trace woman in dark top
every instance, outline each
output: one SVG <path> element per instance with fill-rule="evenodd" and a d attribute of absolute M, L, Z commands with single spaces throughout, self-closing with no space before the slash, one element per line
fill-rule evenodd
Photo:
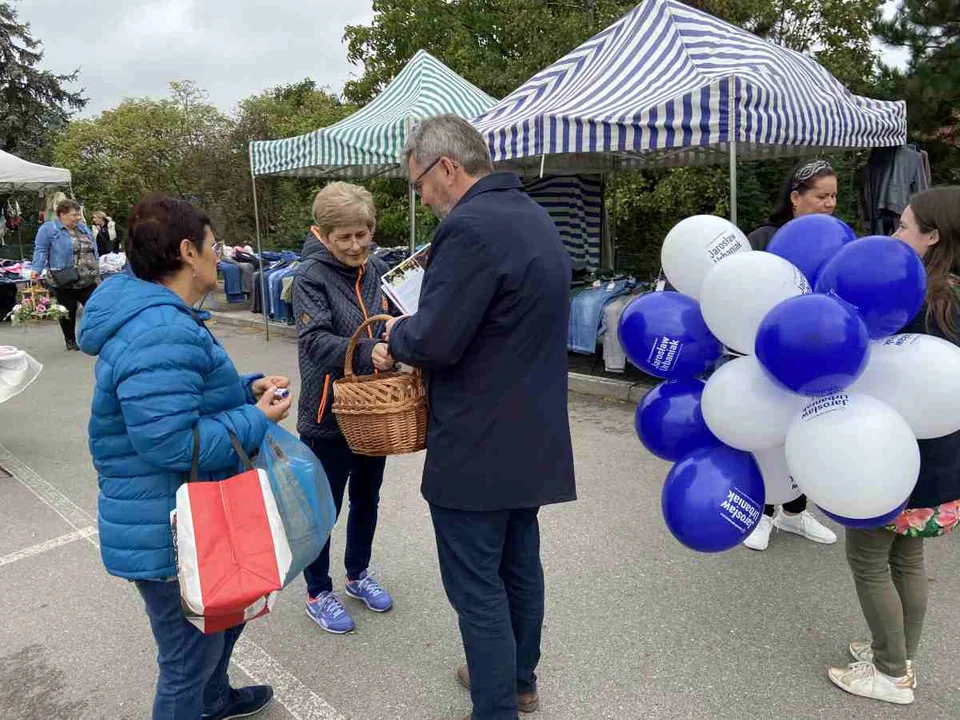
<path fill-rule="evenodd" d="M 805 215 L 816 214 L 832 215 L 836 206 L 837 192 L 837 175 L 828 161 L 818 159 L 804 162 L 794 168 L 785 183 L 780 203 L 766 223 L 749 234 L 748 238 L 754 250 L 765 250 L 778 229 L 792 219 Z M 780 513 L 774 516 L 775 509 L 774 505 L 766 505 L 763 516 L 755 529 L 743 543 L 750 549 L 761 551 L 767 548 L 773 527 L 796 534 L 818 543 L 833 544 L 837 539 L 836 534 L 822 524 L 806 510 L 807 500 L 804 494 L 794 500 L 783 505 Z"/>
<path fill-rule="evenodd" d="M 796 166 L 785 181 L 780 202 L 767 221 L 748 235 L 753 250 L 765 250 L 777 230 L 789 221 L 797 217 L 812 214 L 823 214 L 832 215 L 836 207 L 837 195 L 837 176 L 830 163 L 825 160 L 818 159 L 804 162 Z"/>
<path fill-rule="evenodd" d="M 857 662 L 828 670 L 831 681 L 849 693 L 897 704 L 912 704 L 917 683 L 914 663 L 926 612 L 928 589 L 923 553 L 924 538 L 947 534 L 960 522 L 960 431 L 944 437 L 919 441 L 921 461 L 919 477 L 905 510 L 891 525 L 876 529 L 846 529 L 846 550 L 862 610 L 873 640 L 851 642 L 850 653 Z M 923 257 L 928 279 L 926 305 L 904 332 L 930 334 L 960 344 L 960 187 L 942 187 L 918 194 L 904 211 L 894 236 L 914 248 Z"/>

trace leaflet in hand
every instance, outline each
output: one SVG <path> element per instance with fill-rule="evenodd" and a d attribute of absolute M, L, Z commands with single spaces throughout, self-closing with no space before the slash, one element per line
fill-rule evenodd
<path fill-rule="evenodd" d="M 382 289 L 389 299 L 406 315 L 411 315 L 417 312 L 423 278 L 429 258 L 429 244 L 383 275 L 381 279 Z"/>

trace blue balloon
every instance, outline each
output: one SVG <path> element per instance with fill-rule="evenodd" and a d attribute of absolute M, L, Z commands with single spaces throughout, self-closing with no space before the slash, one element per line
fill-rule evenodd
<path fill-rule="evenodd" d="M 855 381 L 865 369 L 869 356 L 869 335 L 865 324 L 853 307 L 833 295 L 811 294 L 791 298 L 774 307 L 761 322 L 755 345 L 756 356 L 767 373 L 776 383 L 793 392 L 805 395 L 829 394 L 843 390 Z"/>
<path fill-rule="evenodd" d="M 676 461 L 695 450 L 721 444 L 709 429 L 704 420 L 701 407 L 701 396 L 705 386 L 702 381 L 694 379 L 667 380 L 649 391 L 638 406 L 635 415 L 635 426 L 639 439 L 650 452 L 665 460 Z"/>
<path fill-rule="evenodd" d="M 847 527 L 858 529 L 873 529 L 882 527 L 890 523 L 903 512 L 909 501 L 909 499 L 889 513 L 877 517 L 866 519 L 860 519 L 850 518 L 834 514 L 818 506 L 821 511 L 828 517 L 838 523 Z"/>
<path fill-rule="evenodd" d="M 722 344 L 711 334 L 704 321 L 698 303 L 689 297 L 673 291 L 647 293 L 638 297 L 627 305 L 620 319 L 618 330 L 620 344 L 628 358 L 635 366 L 653 376 L 668 379 L 693 377 L 702 373 L 712 366 L 722 355 Z"/>
<path fill-rule="evenodd" d="M 723 445 L 696 450 L 676 463 L 666 479 L 661 498 L 663 515 L 668 528 L 677 540 L 689 548 L 701 552 L 720 552 L 737 546 L 752 532 L 762 515 L 765 499 L 765 491 L 760 470 L 752 455 Z"/>
<path fill-rule="evenodd" d="M 815 292 L 834 294 L 856 307 L 867 326 L 871 338 L 876 339 L 897 333 L 916 316 L 924 302 L 926 291 L 926 271 L 921 257 L 907 244 L 889 237 L 871 236 L 850 243 L 841 249 L 821 270 Z"/>
<path fill-rule="evenodd" d="M 848 225 L 836 218 L 822 214 L 812 214 L 796 218 L 783 225 L 775 234 L 767 247 L 767 251 L 789 260 L 805 275 L 811 286 L 815 286 L 822 267 L 848 243 L 856 239 L 856 234 Z"/>

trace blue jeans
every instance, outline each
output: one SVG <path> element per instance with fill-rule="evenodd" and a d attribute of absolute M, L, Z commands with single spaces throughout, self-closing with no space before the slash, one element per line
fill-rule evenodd
<path fill-rule="evenodd" d="M 348 578 L 355 580 L 367 569 L 370 562 L 378 515 L 378 508 L 386 461 L 385 457 L 369 457 L 357 455 L 351 451 L 344 438 L 325 439 L 302 437 L 302 441 L 313 451 L 322 464 L 331 489 L 338 517 L 340 513 L 345 492 L 349 482 L 349 499 L 350 503 L 347 525 L 345 559 L 345 568 Z M 317 597 L 320 593 L 332 591 L 332 581 L 329 573 L 330 559 L 330 540 L 328 539 L 319 557 L 303 571 L 310 597 Z"/>
<path fill-rule="evenodd" d="M 539 661 L 544 610 L 544 582 L 540 556 L 538 508 L 482 512 L 453 510 L 430 505 L 435 530 L 442 581 L 449 600 L 457 614 L 471 681 L 472 720 L 514 720 L 518 717 L 517 692 L 536 692 L 535 669 Z"/>
<path fill-rule="evenodd" d="M 158 648 L 159 675 L 152 715 L 152 720 L 199 720 L 202 714 L 214 714 L 220 711 L 228 701 L 229 692 L 228 665 L 235 644 L 243 629 L 241 625 L 213 635 L 205 635 L 183 615 L 178 582 L 139 581 L 135 583 L 145 603 L 146 610 Z"/>
<path fill-rule="evenodd" d="M 595 354 L 604 308 L 611 300 L 630 291 L 632 284 L 629 280 L 624 279 L 607 283 L 598 288 L 590 288 L 579 293 L 571 300 L 568 334 L 568 350 L 583 354 Z"/>

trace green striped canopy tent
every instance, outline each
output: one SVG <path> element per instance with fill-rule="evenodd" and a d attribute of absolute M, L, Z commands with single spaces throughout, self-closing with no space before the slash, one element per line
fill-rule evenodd
<path fill-rule="evenodd" d="M 347 178 L 402 177 L 406 174 L 399 160 L 410 124 L 435 115 L 450 113 L 469 119 L 480 116 L 496 103 L 494 99 L 455 73 L 427 52 L 420 50 L 404 68 L 374 100 L 347 118 L 333 125 L 296 137 L 270 141 L 253 141 L 250 145 L 250 162 L 254 176 L 278 176 Z"/>
<path fill-rule="evenodd" d="M 338 123 L 300 136 L 278 140 L 250 142 L 249 152 L 256 216 L 258 252 L 260 248 L 260 239 L 255 178 L 267 176 L 358 179 L 375 177 L 402 178 L 406 174 L 400 158 L 410 127 L 420 120 L 440 114 L 455 114 L 468 119 L 479 117 L 498 102 L 423 50 L 419 50 L 403 69 L 372 102 Z M 410 239 L 411 251 L 415 243 L 415 195 L 410 187 Z"/>

